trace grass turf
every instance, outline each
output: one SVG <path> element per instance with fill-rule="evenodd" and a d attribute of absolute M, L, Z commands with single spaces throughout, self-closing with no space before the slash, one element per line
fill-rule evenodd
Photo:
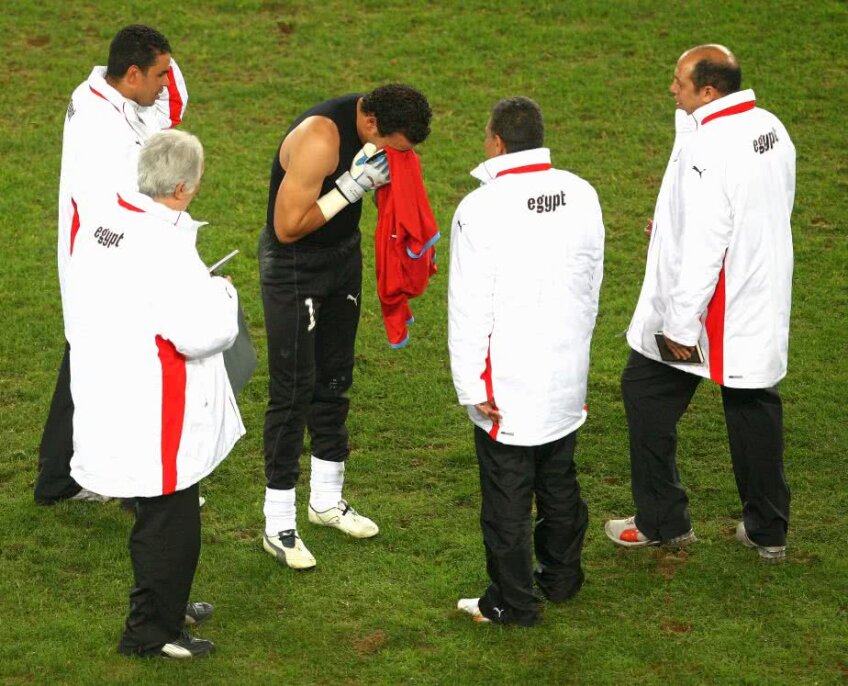
<path fill-rule="evenodd" d="M 2 683 L 269 683 L 602 683 L 844 683 L 848 670 L 848 597 L 845 392 L 848 382 L 845 359 L 847 171 L 844 138 L 848 13 L 844 2 L 604 2 L 324 3 L 221 0 L 175 4 L 6 0 L 0 16 L 6 66 L 0 73 L 0 217 L 4 250 L 0 280 L 5 335 L 0 349 L 0 677 Z M 134 20 L 155 25 L 170 38 L 192 96 L 184 128 L 200 136 L 208 151 L 204 187 L 191 212 L 213 224 L 200 235 L 199 250 L 210 263 L 235 246 L 242 250 L 231 269 L 261 354 L 259 371 L 239 402 L 249 433 L 205 485 L 204 545 L 193 596 L 217 603 L 216 618 L 198 633 L 220 645 L 214 659 L 191 665 L 127 660 L 114 652 L 131 580 L 126 540 L 131 519 L 115 506 L 68 503 L 44 510 L 31 502 L 38 443 L 61 354 L 62 334 L 55 265 L 55 205 L 63 118 L 68 96 L 95 64 L 102 64 L 113 32 Z M 781 386 L 785 404 L 787 472 L 794 498 L 788 563 L 768 567 L 732 539 L 739 512 L 716 387 L 704 383 L 681 425 L 680 464 L 700 542 L 684 553 L 615 550 L 601 532 L 604 518 L 631 513 L 626 431 L 617 385 L 628 350 L 622 337 L 641 285 L 645 244 L 641 229 L 651 211 L 673 136 L 673 103 L 666 91 L 675 60 L 686 47 L 711 40 L 728 44 L 741 59 L 745 83 L 786 125 L 799 151 L 795 221 L 796 269 L 789 376 Z M 456 202 L 475 185 L 467 173 L 480 159 L 487 110 L 500 96 L 528 94 L 542 105 L 555 164 L 587 177 L 599 190 L 607 228 L 606 272 L 590 377 L 590 418 L 578 439 L 580 477 L 592 520 L 585 550 L 586 584 L 576 601 L 547 608 L 543 624 L 530 631 L 474 625 L 453 609 L 457 597 L 479 594 L 486 582 L 478 522 L 479 492 L 469 424 L 452 393 L 446 347 L 447 228 Z M 370 204 L 363 218 L 366 275 L 350 426 L 353 451 L 346 491 L 353 503 L 382 526 L 378 539 L 357 542 L 305 523 L 305 487 L 300 492 L 301 531 L 320 564 L 312 574 L 280 569 L 261 549 L 263 478 L 261 432 L 267 378 L 254 246 L 264 217 L 270 161 L 282 132 L 299 112 L 322 99 L 392 80 L 410 82 L 428 94 L 434 109 L 433 134 L 420 150 L 431 199 L 443 230 L 439 274 L 414 308 L 416 319 L 409 348 L 392 352 L 385 343 L 374 289 Z"/>

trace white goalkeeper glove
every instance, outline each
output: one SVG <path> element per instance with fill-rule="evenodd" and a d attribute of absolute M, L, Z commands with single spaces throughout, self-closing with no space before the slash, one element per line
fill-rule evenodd
<path fill-rule="evenodd" d="M 332 190 L 316 201 L 327 221 L 348 205 L 357 202 L 367 193 L 391 182 L 387 156 L 384 150 L 377 150 L 372 143 L 368 143 L 355 155 L 350 171 L 343 174 L 335 181 L 336 189 Z"/>

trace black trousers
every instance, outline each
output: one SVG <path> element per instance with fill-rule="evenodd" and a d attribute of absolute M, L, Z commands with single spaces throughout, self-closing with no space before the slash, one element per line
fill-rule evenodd
<path fill-rule="evenodd" d="M 533 591 L 534 577 L 544 596 L 555 602 L 567 600 L 579 592 L 584 576 L 581 566 L 581 553 L 588 522 L 588 508 L 581 496 L 573 457 L 576 443 L 576 432 L 545 445 L 528 447 L 505 445 L 494 440 L 484 431 L 475 426 L 475 444 L 479 465 L 482 499 L 481 522 L 490 585 L 478 603 L 483 615 L 495 622 L 533 626 L 539 619 L 539 602 Z M 534 493 L 537 512 L 533 540 L 538 566 L 534 574 L 531 544 L 531 512 Z"/>
<path fill-rule="evenodd" d="M 345 424 L 349 408 L 346 393 L 352 383 L 354 348 L 360 313 L 362 262 L 359 233 L 340 245 L 326 248 L 279 244 L 265 230 L 261 235 L 259 245 L 259 266 L 268 348 L 269 396 L 264 429 L 265 467 L 268 487 L 275 489 L 293 489 L 299 477 L 299 458 L 303 448 L 305 426 L 309 428 L 312 454 L 323 460 L 341 462 L 349 456 L 348 434 Z"/>
<path fill-rule="evenodd" d="M 168 495 L 148 498 L 135 498 L 136 520 L 130 536 L 129 547 L 134 575 L 134 585 L 130 593 L 130 608 L 118 650 L 124 654 L 157 655 L 164 644 L 172 641 L 178 637 L 184 626 L 185 612 L 199 557 L 201 541 L 199 493 L 198 483 L 188 488 Z"/>
<path fill-rule="evenodd" d="M 40 444 L 39 455 L 38 473 L 34 490 L 34 498 L 38 504 L 49 505 L 61 500 L 73 497 L 82 489 L 70 476 L 70 463 L 73 453 L 73 417 L 74 407 L 70 387 L 70 348 L 66 342 L 55 388 Z"/>
<path fill-rule="evenodd" d="M 633 350 L 623 374 L 621 385 L 630 438 L 632 492 L 636 506 L 636 526 L 648 538 L 666 540 L 683 534 L 691 529 L 687 494 L 680 480 L 676 463 L 677 423 L 688 406 L 702 378 L 647 358 Z M 721 386 L 722 397 L 733 467 L 747 533 L 755 543 L 767 546 L 784 545 L 789 521 L 790 491 L 785 478 L 783 464 L 783 425 L 781 400 L 777 388 L 737 389 Z"/>

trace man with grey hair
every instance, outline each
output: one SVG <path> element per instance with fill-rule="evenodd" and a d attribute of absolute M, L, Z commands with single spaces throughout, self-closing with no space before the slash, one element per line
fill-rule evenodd
<path fill-rule="evenodd" d="M 620 546 L 683 545 L 696 541 L 676 461 L 677 425 L 703 377 L 720 385 L 735 480 L 743 511 L 735 536 L 767 562 L 784 560 L 791 494 L 784 475 L 782 405 L 777 385 L 787 372 L 793 253 L 790 221 L 795 191 L 795 148 L 784 126 L 773 114 L 756 106 L 754 91 L 741 89 L 741 70 L 735 56 L 723 45 L 701 45 L 684 52 L 677 62 L 670 89 L 678 108 L 678 136 L 656 203 L 642 291 L 626 337 L 632 350 L 620 384 L 629 428 L 632 486 L 636 514 L 606 522 L 606 534 Z"/>
<path fill-rule="evenodd" d="M 200 550 L 198 483 L 224 459 L 244 431 L 221 354 L 237 336 L 237 293 L 225 278 L 210 276 L 195 248 L 196 232 L 201 223 L 193 220 L 186 210 L 199 189 L 203 168 L 203 147 L 193 135 L 173 130 L 153 135 L 141 149 L 138 164 L 138 191 L 107 192 L 78 198 L 81 219 L 65 287 L 65 330 L 70 345 L 71 389 L 74 404 L 72 478 L 84 488 L 111 497 L 136 498 L 136 518 L 129 544 L 134 574 L 129 613 L 119 649 L 123 654 L 183 658 L 210 654 L 213 644 L 185 632 L 186 608 Z"/>

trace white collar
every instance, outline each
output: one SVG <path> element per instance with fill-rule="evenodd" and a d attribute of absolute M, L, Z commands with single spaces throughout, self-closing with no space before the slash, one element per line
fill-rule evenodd
<path fill-rule="evenodd" d="M 187 211 L 180 211 L 172 209 L 161 203 L 157 202 L 148 196 L 136 191 L 125 191 L 117 194 L 116 203 L 128 210 L 149 214 L 180 229 L 195 231 L 209 222 L 195 221 Z"/>
<path fill-rule="evenodd" d="M 550 152 L 548 148 L 543 147 L 500 155 L 486 160 L 469 173 L 484 184 L 488 183 L 504 173 L 514 169 L 538 165 L 546 165 L 550 169 Z M 532 168 L 523 171 L 537 171 Z"/>
<path fill-rule="evenodd" d="M 699 127 L 704 125 L 710 121 L 719 117 L 728 116 L 752 109 L 755 105 L 756 99 L 753 89 L 747 89 L 729 94 L 702 106 L 694 111 L 692 115 Z"/>
<path fill-rule="evenodd" d="M 137 113 L 139 106 L 136 102 L 123 96 L 120 92 L 108 83 L 105 78 L 106 72 L 106 67 L 100 66 L 95 66 L 92 71 L 87 80 L 89 87 L 95 95 L 103 98 L 120 112 L 124 112 L 125 104 Z"/>

